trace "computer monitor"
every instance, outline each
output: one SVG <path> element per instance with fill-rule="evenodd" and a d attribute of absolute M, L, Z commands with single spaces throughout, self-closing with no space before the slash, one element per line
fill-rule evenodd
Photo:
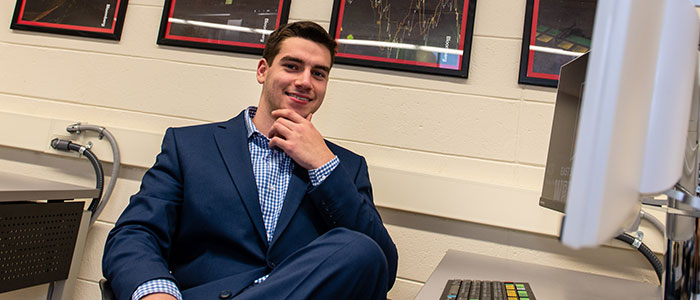
<path fill-rule="evenodd" d="M 699 28 L 697 12 L 688 0 L 608 0 L 599 2 L 597 7 L 590 54 L 581 58 L 588 60 L 584 79 L 579 85 L 581 101 L 577 117 L 558 117 L 558 113 L 572 110 L 559 108 L 562 93 L 576 94 L 561 86 L 557 100 L 543 191 L 543 205 L 555 203 L 566 213 L 561 230 L 561 243 L 574 248 L 593 247 L 607 242 L 619 234 L 635 220 L 639 210 L 641 195 L 658 193 L 670 188 L 679 180 L 683 162 L 697 59 Z M 562 182 L 562 166 L 550 166 L 550 157 L 565 155 L 573 146 L 568 182 Z M 573 132 L 556 120 L 567 120 L 575 128 L 575 137 L 568 136 L 564 142 L 558 140 L 559 130 Z M 547 193 L 553 183 L 558 197 Z M 559 84 L 567 81 L 566 74 L 562 73 Z M 557 168 L 559 178 L 552 177 Z M 557 180 L 560 190 L 556 191 Z"/>
<path fill-rule="evenodd" d="M 539 204 L 562 213 L 565 213 L 572 164 L 574 156 L 574 148 L 584 85 L 589 55 L 587 53 L 565 64 L 561 68 L 556 99 L 548 153 L 546 164 L 544 181 Z"/>

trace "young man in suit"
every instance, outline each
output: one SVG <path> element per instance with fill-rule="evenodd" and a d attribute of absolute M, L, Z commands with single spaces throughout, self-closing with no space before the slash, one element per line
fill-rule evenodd
<path fill-rule="evenodd" d="M 140 191 L 136 193 L 108 236 L 103 259 L 103 271 L 119 299 L 384 299 L 395 280 L 397 264 L 396 248 L 387 232 L 373 203 L 371 186 L 364 158 L 325 140 L 311 122 L 313 115 L 323 102 L 337 44 L 323 28 L 312 22 L 299 22 L 282 26 L 270 35 L 255 75 L 263 88 L 258 106 L 248 108 L 229 121 L 167 130 L 156 163 L 144 176 Z"/>

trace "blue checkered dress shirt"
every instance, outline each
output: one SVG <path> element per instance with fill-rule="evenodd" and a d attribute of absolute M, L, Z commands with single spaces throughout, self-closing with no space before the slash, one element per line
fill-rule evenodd
<path fill-rule="evenodd" d="M 278 218 L 282 208 L 294 165 L 294 161 L 282 150 L 269 148 L 269 139 L 259 132 L 252 121 L 257 111 L 257 107 L 252 106 L 247 108 L 245 116 L 245 122 L 248 135 L 248 144 L 255 178 L 258 190 L 260 204 L 267 236 L 268 242 L 272 242 Z M 175 283 L 166 279 L 155 279 L 140 285 L 132 295 L 132 300 L 138 300 L 147 295 L 154 293 L 167 293 L 175 297 L 179 300 L 183 300 L 181 294 Z M 308 170 L 310 180 L 313 186 L 321 184 L 339 164 L 339 160 L 336 155 L 330 162 L 317 169 Z M 254 281 L 255 285 L 262 282 L 270 275 L 266 275 Z"/>

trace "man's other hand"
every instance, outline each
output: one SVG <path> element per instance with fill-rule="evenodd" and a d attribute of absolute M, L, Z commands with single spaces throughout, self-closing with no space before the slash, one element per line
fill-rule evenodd
<path fill-rule="evenodd" d="M 312 113 L 305 118 L 294 111 L 290 109 L 279 109 L 272 112 L 272 116 L 276 119 L 272 126 L 268 135 L 270 138 L 270 147 L 278 147 L 284 151 L 299 165 L 308 170 L 317 169 L 332 160 L 335 156 L 326 145 L 321 135 L 311 122 Z"/>

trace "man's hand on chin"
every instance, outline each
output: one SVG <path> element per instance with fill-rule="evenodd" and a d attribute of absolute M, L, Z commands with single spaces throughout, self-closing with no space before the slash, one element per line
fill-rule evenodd
<path fill-rule="evenodd" d="M 308 170 L 316 169 L 327 163 L 335 157 L 325 143 L 322 136 L 311 122 L 312 113 L 305 118 L 294 111 L 290 109 L 279 109 L 272 112 L 272 116 L 275 120 L 268 135 L 270 138 L 270 147 L 278 147 L 284 151 L 299 165 Z"/>
<path fill-rule="evenodd" d="M 141 298 L 141 300 L 176 300 L 178 299 L 169 294 L 165 293 L 153 293 L 155 294 L 150 294 L 146 296 Z"/>

